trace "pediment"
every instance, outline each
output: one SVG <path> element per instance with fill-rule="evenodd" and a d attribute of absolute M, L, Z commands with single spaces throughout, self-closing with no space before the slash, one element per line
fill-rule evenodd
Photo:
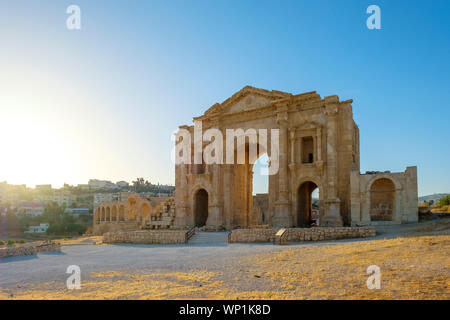
<path fill-rule="evenodd" d="M 250 93 L 243 96 L 238 100 L 231 104 L 224 110 L 223 109 L 223 114 L 239 113 L 240 112 L 247 111 L 264 107 L 270 104 L 274 100 L 260 95 Z"/>
<path fill-rule="evenodd" d="M 292 94 L 278 91 L 270 91 L 262 89 L 259 89 L 247 86 L 220 104 L 216 103 L 204 113 L 204 116 L 217 115 L 224 115 L 243 112 L 265 107 L 266 106 L 277 100 L 289 98 Z"/>

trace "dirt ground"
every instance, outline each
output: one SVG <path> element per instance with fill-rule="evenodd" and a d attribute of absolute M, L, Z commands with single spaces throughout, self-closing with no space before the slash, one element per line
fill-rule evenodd
<path fill-rule="evenodd" d="M 5 299 L 421 299 L 450 299 L 450 218 L 440 218 L 416 224 L 376 228 L 380 235 L 372 239 L 293 244 L 285 246 L 261 245 L 228 245 L 224 247 L 200 247 L 195 261 L 187 258 L 196 255 L 196 248 L 168 246 L 156 256 L 158 248 L 125 247 L 126 250 L 148 250 L 150 257 L 146 260 L 129 262 L 129 267 L 114 266 L 105 256 L 105 265 L 83 277 L 81 290 L 67 290 L 65 281 L 57 280 L 52 281 L 38 280 L 28 281 L 25 274 L 13 288 L 8 281 L 0 279 L 0 298 Z M 369 276 L 366 269 L 373 264 L 380 268 L 381 288 L 369 290 L 366 283 Z M 72 242 L 76 255 L 83 256 L 83 248 L 94 247 L 112 248 L 106 245 L 80 246 Z M 171 249 L 174 255 L 180 250 L 192 250 L 184 258 L 180 251 L 179 260 L 169 260 Z M 13 265 L 13 261 L 0 263 L 0 269 Z M 85 243 L 96 242 L 100 239 L 81 239 Z M 18 269 L 24 264 L 34 262 L 20 261 L 16 263 Z M 155 253 L 155 262 L 151 258 L 153 249 Z"/>

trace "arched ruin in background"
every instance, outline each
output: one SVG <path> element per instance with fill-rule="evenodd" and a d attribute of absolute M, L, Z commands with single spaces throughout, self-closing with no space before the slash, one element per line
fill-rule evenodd
<path fill-rule="evenodd" d="M 137 217 L 137 208 L 136 199 L 130 197 L 127 202 L 127 218 L 125 218 L 129 221 L 135 221 Z"/>
<path fill-rule="evenodd" d="M 141 220 L 143 221 L 148 219 L 150 215 L 150 205 L 147 203 L 143 203 L 141 206 Z"/>
<path fill-rule="evenodd" d="M 124 205 L 120 205 L 119 208 L 119 221 L 125 221 L 125 207 Z"/>
<path fill-rule="evenodd" d="M 117 208 L 114 204 L 114 206 L 112 206 L 112 212 L 111 221 L 115 222 L 116 220 L 117 222 Z"/>

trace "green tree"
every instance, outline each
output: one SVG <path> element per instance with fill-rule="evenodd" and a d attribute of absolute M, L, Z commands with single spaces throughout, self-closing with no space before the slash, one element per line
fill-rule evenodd
<path fill-rule="evenodd" d="M 448 195 L 444 197 L 439 200 L 439 204 L 441 207 L 450 205 L 450 195 Z"/>

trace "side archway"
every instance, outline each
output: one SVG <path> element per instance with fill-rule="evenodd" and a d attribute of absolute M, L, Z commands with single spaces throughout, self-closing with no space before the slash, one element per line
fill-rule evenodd
<path fill-rule="evenodd" d="M 141 206 L 140 214 L 141 220 L 141 221 L 145 221 L 145 220 L 149 219 L 150 213 L 150 208 L 149 204 L 144 202 Z"/>
<path fill-rule="evenodd" d="M 119 210 L 119 221 L 125 221 L 125 209 L 124 205 L 120 205 Z"/>
<path fill-rule="evenodd" d="M 205 226 L 208 218 L 208 193 L 204 188 L 197 190 L 194 194 L 194 224 L 196 227 L 200 227 Z"/>
<path fill-rule="evenodd" d="M 112 208 L 112 212 L 111 221 L 112 221 L 116 222 L 118 217 L 117 216 L 117 207 L 114 205 Z"/>
<path fill-rule="evenodd" d="M 309 227 L 315 222 L 316 218 L 313 214 L 313 197 L 312 199 L 313 191 L 320 187 L 315 183 L 311 181 L 306 181 L 302 183 L 297 187 L 297 210 L 296 221 L 298 227 Z"/>
<path fill-rule="evenodd" d="M 394 216 L 395 209 L 396 197 L 395 186 L 392 180 L 387 178 L 379 178 L 372 183 L 370 189 L 370 217 L 371 221 L 392 221 Z"/>
<path fill-rule="evenodd" d="M 106 221 L 108 221 L 108 223 L 111 219 L 111 210 L 109 206 L 106 208 Z"/>

